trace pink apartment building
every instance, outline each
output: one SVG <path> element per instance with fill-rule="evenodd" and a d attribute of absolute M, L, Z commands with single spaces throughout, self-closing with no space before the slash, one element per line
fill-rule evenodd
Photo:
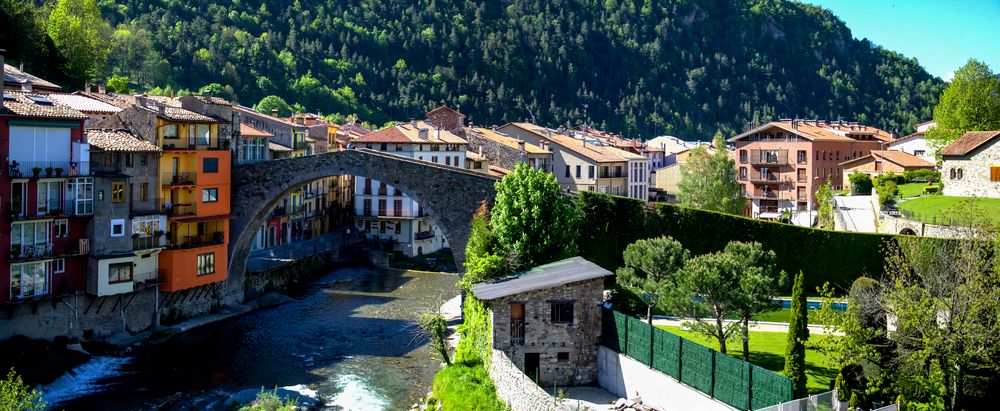
<path fill-rule="evenodd" d="M 873 150 L 880 150 L 894 138 L 890 133 L 880 129 L 852 122 L 813 120 L 784 120 L 765 124 L 728 139 L 735 145 L 734 153 L 739 180 L 744 186 L 749 208 L 748 214 L 754 218 L 775 219 L 780 217 L 782 211 L 804 211 L 813 209 L 815 190 L 829 179 L 834 189 L 844 187 L 842 162 L 868 155 Z"/>

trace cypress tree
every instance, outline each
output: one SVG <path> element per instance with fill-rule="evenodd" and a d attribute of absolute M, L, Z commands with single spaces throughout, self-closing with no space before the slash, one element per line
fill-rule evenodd
<path fill-rule="evenodd" d="M 807 378 L 805 372 L 805 343 L 808 339 L 808 323 L 807 302 L 804 290 L 804 274 L 800 271 L 795 277 L 792 292 L 791 311 L 785 353 L 785 360 L 783 373 L 793 381 L 793 393 L 795 398 L 801 398 L 807 396 Z"/>

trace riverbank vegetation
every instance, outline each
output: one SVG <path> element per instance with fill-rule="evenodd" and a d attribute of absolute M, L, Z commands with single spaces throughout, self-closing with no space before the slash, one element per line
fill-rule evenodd
<path fill-rule="evenodd" d="M 42 397 L 42 393 L 25 385 L 20 376 L 12 367 L 8 372 L 5 379 L 0 380 L 0 411 L 44 411 L 48 406 Z"/>

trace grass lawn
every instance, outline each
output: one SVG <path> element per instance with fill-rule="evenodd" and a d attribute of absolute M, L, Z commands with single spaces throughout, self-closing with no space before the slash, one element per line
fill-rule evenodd
<path fill-rule="evenodd" d="M 900 198 L 907 198 L 919 196 L 923 194 L 923 189 L 928 185 L 924 182 L 916 182 L 912 183 L 903 184 L 898 186 Z"/>
<path fill-rule="evenodd" d="M 766 369 L 781 373 L 784 366 L 784 354 L 787 334 L 782 332 L 750 332 L 750 362 Z M 806 349 L 806 373 L 808 381 L 808 391 L 812 394 L 828 391 L 831 381 L 835 379 L 839 370 L 829 367 L 823 354 L 811 349 Z M 700 334 L 683 330 L 675 326 L 660 326 L 660 328 L 707 347 L 718 350 L 718 342 L 713 339 L 709 339 Z M 739 341 L 727 342 L 728 354 L 742 359 L 742 343 Z M 810 335 L 810 341 L 828 338 L 839 338 L 841 337 Z"/>
<path fill-rule="evenodd" d="M 990 198 L 978 198 L 943 196 L 936 195 L 934 196 L 925 196 L 910 200 L 899 202 L 898 206 L 901 210 L 905 210 L 915 214 L 914 218 L 920 221 L 934 223 L 936 219 L 938 223 L 954 217 L 953 209 L 964 201 L 973 201 L 976 205 L 981 213 L 995 223 L 1000 223 L 1000 199 Z"/>
<path fill-rule="evenodd" d="M 504 409 L 504 405 L 497 397 L 495 388 L 483 364 L 478 363 L 455 363 L 440 370 L 435 376 L 433 384 L 433 397 L 428 401 L 429 409 L 435 409 L 436 403 L 440 402 L 442 410 L 474 410 L 490 411 Z"/>

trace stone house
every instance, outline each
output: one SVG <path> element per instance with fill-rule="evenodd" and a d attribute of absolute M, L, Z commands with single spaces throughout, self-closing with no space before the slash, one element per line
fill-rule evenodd
<path fill-rule="evenodd" d="M 940 152 L 942 159 L 942 165 L 941 170 L 944 183 L 944 195 L 951 196 L 1000 198 L 1000 137 L 1000 130 L 996 131 L 970 131 L 951 143 Z"/>
<path fill-rule="evenodd" d="M 603 300 L 604 278 L 614 274 L 579 256 L 567 259 L 536 267 L 511 279 L 493 283 L 476 284 L 473 288 L 474 295 L 488 305 L 493 332 L 491 348 L 506 354 L 513 364 L 542 387 L 594 384 L 597 380 L 597 343 L 601 328 L 601 305 Z"/>
<path fill-rule="evenodd" d="M 463 127 L 465 115 L 447 106 L 441 106 L 426 113 L 427 121 L 440 129 L 453 132 Z"/>
<path fill-rule="evenodd" d="M 548 149 L 546 141 L 536 145 L 503 133 L 490 128 L 474 127 L 470 126 L 463 129 L 463 136 L 469 141 L 469 149 L 480 153 L 490 160 L 490 166 L 495 166 L 507 170 L 514 170 L 519 163 L 526 163 L 537 169 L 552 172 L 553 152 Z"/>

